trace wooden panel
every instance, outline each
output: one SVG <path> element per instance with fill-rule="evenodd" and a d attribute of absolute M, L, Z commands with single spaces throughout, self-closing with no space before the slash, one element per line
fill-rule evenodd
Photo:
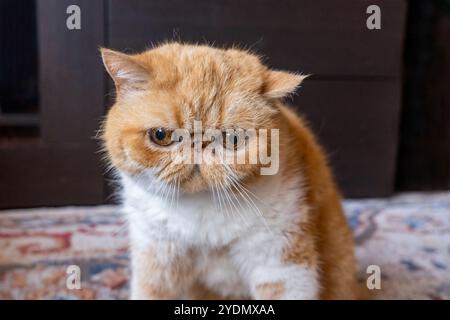
<path fill-rule="evenodd" d="M 40 82 L 42 130 L 42 137 L 45 142 L 63 144 L 76 142 L 81 143 L 89 143 L 97 128 L 100 119 L 104 112 L 104 105 L 105 81 L 101 59 L 98 49 L 104 42 L 103 1 L 77 0 L 38 0 L 38 17 L 40 68 Z M 66 20 L 68 16 L 66 12 L 67 7 L 72 4 L 80 6 L 81 12 L 81 30 L 69 30 L 66 26 Z"/>
<path fill-rule="evenodd" d="M 20 2 L 12 0 L 2 0 L 0 3 L 0 117 L 6 113 L 33 113 L 37 111 L 37 52 L 35 8 L 35 0 L 25 0 Z"/>
<path fill-rule="evenodd" d="M 39 72 L 40 114 L 37 118 L 41 135 L 36 139 L 7 141 L 0 144 L 0 208 L 86 204 L 94 204 L 104 202 L 104 182 L 101 164 L 96 153 L 99 148 L 93 138 L 105 109 L 105 78 L 98 47 L 104 44 L 104 2 L 100 0 L 96 1 L 82 0 L 38 0 L 37 5 L 38 37 L 39 43 Z M 68 30 L 66 26 L 66 8 L 73 3 L 81 8 L 81 30 Z"/>
<path fill-rule="evenodd" d="M 385 0 L 379 1 L 354 0 L 310 1 L 288 0 L 283 1 L 263 0 L 242 1 L 226 0 L 209 1 L 195 0 L 148 1 L 136 0 L 123 1 L 119 0 L 110 0 L 110 43 L 113 48 L 125 50 L 140 50 L 154 43 L 169 39 L 200 42 L 208 41 L 218 46 L 236 43 L 251 47 L 268 57 L 268 63 L 274 67 L 293 69 L 319 75 L 342 76 L 347 75 L 366 77 L 371 76 L 398 77 L 401 71 L 399 62 L 402 54 L 403 30 L 405 11 L 405 0 Z M 366 9 L 371 3 L 381 6 L 382 20 L 382 29 L 373 31 L 366 28 Z"/>
<path fill-rule="evenodd" d="M 401 135 L 398 164 L 397 186 L 398 190 L 450 190 L 450 101 L 449 97 L 450 79 L 450 17 L 446 10 L 439 2 L 416 1 L 411 3 L 409 14 L 409 29 L 407 37 L 405 53 L 405 84 L 404 103 L 402 112 Z"/>
<path fill-rule="evenodd" d="M 96 152 L 96 148 L 72 145 L 69 144 L 63 147 L 52 147 L 24 145 L 22 147 L 6 148 L 0 148 L 0 208 L 66 205 L 95 204 L 101 202 L 103 198 L 103 187 L 102 170 L 99 166 Z"/>
<path fill-rule="evenodd" d="M 398 120 L 400 108 L 401 90 L 401 85 L 399 81 L 392 82 L 380 81 L 310 81 L 306 80 L 294 100 L 297 109 L 306 119 L 324 146 L 340 186 L 345 196 L 350 197 L 387 196 L 393 192 L 398 138 Z"/>

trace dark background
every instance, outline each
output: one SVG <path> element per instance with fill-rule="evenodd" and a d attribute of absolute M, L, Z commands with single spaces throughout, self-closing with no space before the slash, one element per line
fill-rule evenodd
<path fill-rule="evenodd" d="M 265 62 L 272 67 L 313 74 L 290 103 L 306 118 L 326 149 L 339 184 L 346 197 L 380 197 L 406 190 L 437 190 L 450 188 L 450 101 L 450 24 L 449 1 L 417 1 L 395 0 L 374 1 L 352 0 L 345 1 L 261 0 L 242 1 L 158 0 L 90 0 L 77 1 L 55 0 L 0 0 L 0 207 L 23 207 L 48 205 L 95 204 L 110 201 L 111 189 L 98 153 L 98 142 L 94 138 L 102 117 L 112 102 L 111 85 L 103 69 L 98 51 L 100 45 L 127 52 L 136 52 L 168 39 L 228 46 L 235 44 L 249 48 L 265 56 Z M 81 30 L 67 30 L 66 25 L 66 7 L 75 3 L 81 7 Z M 366 8 L 373 3 L 381 7 L 381 30 L 366 29 Z"/>

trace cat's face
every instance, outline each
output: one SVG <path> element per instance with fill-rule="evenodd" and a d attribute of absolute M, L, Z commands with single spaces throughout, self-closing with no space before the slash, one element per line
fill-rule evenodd
<path fill-rule="evenodd" d="M 114 167 L 136 179 L 148 176 L 169 185 L 175 185 L 186 192 L 197 192 L 213 188 L 230 186 L 235 181 L 241 181 L 259 174 L 260 162 L 254 163 L 232 161 L 237 154 L 247 154 L 256 148 L 263 153 L 269 147 L 256 143 L 260 129 L 277 129 L 277 115 L 276 100 L 295 90 L 304 77 L 284 72 L 270 70 L 259 62 L 258 57 L 236 49 L 222 50 L 203 46 L 183 45 L 173 42 L 134 56 L 103 49 L 102 55 L 105 66 L 115 83 L 117 91 L 117 101 L 108 114 L 104 127 L 103 137 L 110 161 Z M 210 129 L 215 129 L 213 139 L 203 136 L 203 142 L 193 143 Z M 191 162 L 180 163 L 179 159 L 186 155 L 186 149 L 192 155 Z M 255 129 L 256 135 L 245 138 L 241 130 Z M 185 136 L 181 139 L 175 137 L 179 132 L 181 128 Z M 193 155 L 201 152 L 202 163 Z M 211 139 L 216 142 L 213 149 L 209 147 Z"/>

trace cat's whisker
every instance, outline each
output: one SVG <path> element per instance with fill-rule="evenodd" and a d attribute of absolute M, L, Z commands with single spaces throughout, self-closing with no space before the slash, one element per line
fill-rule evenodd
<path fill-rule="evenodd" d="M 232 184 L 241 194 L 244 198 L 248 198 L 249 201 L 251 201 L 251 203 L 257 210 L 257 212 L 259 216 L 263 216 L 263 215 L 258 206 L 254 202 L 247 191 L 244 189 L 238 180 L 233 180 L 233 178 L 230 178 L 230 180 Z M 243 196 L 241 192 L 241 190 L 244 194 Z"/>
<path fill-rule="evenodd" d="M 276 212 L 274 213 L 279 213 L 279 210 L 268 204 L 266 202 L 262 200 L 247 187 L 244 182 L 239 181 L 239 180 L 233 171 L 230 168 L 230 171 L 229 171 L 231 175 L 230 178 L 234 181 L 239 184 L 240 187 L 244 190 L 257 201 L 265 207 L 270 209 L 270 210 Z"/>
<path fill-rule="evenodd" d="M 215 190 L 212 184 L 208 182 L 208 187 L 210 195 L 211 200 L 214 205 L 215 208 L 218 212 L 219 210 L 219 209 L 217 205 L 217 201 L 215 193 Z"/>
<path fill-rule="evenodd" d="M 233 196 L 236 201 L 242 210 L 244 213 L 245 211 L 245 209 L 241 202 L 235 193 L 231 190 L 230 191 L 230 192 Z M 246 225 L 248 225 L 248 223 L 245 217 L 237 207 L 236 205 L 235 207 L 237 212 L 241 217 Z M 228 179 L 228 177 L 229 176 L 225 175 L 225 178 Z M 234 204 L 234 201 L 233 202 Z"/>
<path fill-rule="evenodd" d="M 215 189 L 216 193 L 219 206 L 219 210 L 223 217 L 224 215 L 225 217 L 222 207 L 221 198 L 219 192 L 216 182 L 214 182 L 213 188 Z"/>
<path fill-rule="evenodd" d="M 224 177 L 228 180 L 228 184 L 232 185 L 231 184 L 230 182 L 232 182 L 230 179 L 229 174 L 226 173 L 228 172 L 232 172 L 232 171 L 229 167 L 224 161 L 225 160 L 221 157 L 222 155 L 221 153 L 219 156 L 219 161 L 221 164 L 226 170 Z M 236 206 L 235 206 L 238 213 L 242 218 L 247 225 L 247 221 L 246 221 L 244 216 Z M 231 191 L 232 194 L 237 201 L 238 199 L 235 193 Z M 242 209 L 244 209 L 241 203 L 239 202 L 238 202 L 241 206 Z M 245 200 L 244 196 L 243 199 Z"/>
<path fill-rule="evenodd" d="M 165 169 L 167 169 L 167 168 L 171 163 L 170 161 L 166 162 L 168 163 L 162 164 L 162 166 L 159 166 L 158 170 L 157 168 L 157 174 L 161 179 L 161 176 Z"/>
<path fill-rule="evenodd" d="M 248 225 L 248 223 L 244 216 L 241 212 L 237 207 L 235 203 L 231 197 L 230 198 L 229 189 L 222 183 L 221 182 L 222 188 L 222 189 L 226 197 L 227 197 L 230 209 L 230 210 L 233 216 L 233 208 L 231 208 L 232 205 L 235 209 L 237 213 L 242 219 L 245 224 Z M 233 195 L 235 196 L 234 193 Z"/>
<path fill-rule="evenodd" d="M 170 199 L 169 208 L 172 212 L 173 209 L 175 196 L 176 187 L 176 184 L 174 183 L 173 183 L 169 185 L 169 193 Z"/>
<path fill-rule="evenodd" d="M 225 188 L 224 184 L 219 179 L 218 183 L 219 185 L 219 189 L 221 193 L 224 204 L 225 209 L 227 213 L 227 216 L 233 219 L 234 218 L 234 214 L 233 209 L 231 206 L 231 204 L 229 196 L 226 189 Z"/>
<path fill-rule="evenodd" d="M 166 182 L 159 180 L 159 185 L 156 191 L 154 191 L 155 194 L 165 202 L 166 202 L 168 190 L 168 186 Z"/>
<path fill-rule="evenodd" d="M 220 214 L 224 217 L 225 217 L 224 210 L 223 212 L 221 197 L 220 198 L 219 191 L 217 185 L 215 185 L 213 186 L 216 192 L 219 208 Z"/>
<path fill-rule="evenodd" d="M 270 231 L 270 229 L 265 218 L 260 211 L 256 204 L 252 203 L 251 200 L 248 195 L 243 194 L 239 189 L 237 183 L 231 180 L 229 180 L 230 185 L 235 188 L 238 192 L 240 196 L 247 205 L 247 208 L 251 210 L 257 217 L 261 219 L 266 228 Z"/>
<path fill-rule="evenodd" d="M 232 189 L 228 188 L 226 189 L 229 189 L 231 194 L 238 204 L 240 208 L 244 211 L 245 209 L 240 200 L 237 196 L 233 191 Z"/>
<path fill-rule="evenodd" d="M 257 211 L 256 213 L 260 216 L 262 217 L 263 215 L 259 208 L 252 200 L 248 193 L 243 189 L 238 180 L 234 180 L 231 178 L 230 177 L 230 182 L 238 191 L 244 199 L 248 199 L 250 201 L 249 205 L 250 203 Z M 243 191 L 243 195 L 242 193 Z"/>
<path fill-rule="evenodd" d="M 229 218 L 232 217 L 229 211 L 228 206 L 227 200 L 225 197 L 223 190 L 222 184 L 218 180 L 218 193 L 222 200 L 223 208 L 225 211 L 224 210 L 225 217 Z"/>
<path fill-rule="evenodd" d="M 157 195 L 161 198 L 163 198 L 163 196 L 166 190 L 166 185 L 165 183 L 160 181 L 160 183 L 156 192 Z"/>
<path fill-rule="evenodd" d="M 222 160 L 221 163 L 225 170 L 226 171 L 225 176 L 227 178 L 228 178 L 229 183 L 232 183 L 237 185 L 243 192 L 247 194 L 247 192 L 243 188 L 240 181 L 238 179 L 236 175 L 228 165 Z M 254 202 L 252 200 L 252 202 L 256 208 L 257 208 L 260 215 L 262 216 L 262 214 L 261 212 Z M 249 199 L 251 200 L 250 196 Z"/>
<path fill-rule="evenodd" d="M 178 189 L 178 185 L 179 177 L 178 175 L 175 179 L 175 181 L 173 183 L 173 209 L 176 210 L 177 210 L 177 203 Z"/>
<path fill-rule="evenodd" d="M 179 204 L 180 194 L 180 189 L 181 179 L 182 178 L 178 177 L 177 182 L 177 190 L 176 209 L 178 213 Z"/>
<path fill-rule="evenodd" d="M 166 184 L 166 191 L 164 195 L 164 203 L 166 203 L 166 205 L 169 201 L 169 205 L 168 208 L 170 211 L 170 206 L 169 198 L 171 194 L 171 187 L 173 187 L 169 184 Z"/>
<path fill-rule="evenodd" d="M 235 188 L 240 194 L 244 201 L 246 201 L 249 206 L 249 208 L 253 208 L 253 212 L 259 217 L 260 217 L 263 223 L 269 232 L 271 231 L 267 222 L 264 216 L 259 208 L 242 186 L 241 186 L 239 181 L 231 174 L 232 172 L 230 168 L 224 164 L 224 166 L 230 174 L 224 176 L 228 179 L 228 180 L 231 185 L 235 187 Z"/>
<path fill-rule="evenodd" d="M 134 174 L 134 179 L 136 179 L 137 183 L 142 186 L 146 191 L 153 192 L 153 187 L 156 186 L 154 185 L 160 181 L 154 180 L 152 180 L 149 185 L 145 184 L 147 183 L 147 175 L 145 171 L 142 171 L 135 175 Z"/>

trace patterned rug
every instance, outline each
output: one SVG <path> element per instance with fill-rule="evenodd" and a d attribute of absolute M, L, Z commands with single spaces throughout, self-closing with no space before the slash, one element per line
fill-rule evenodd
<path fill-rule="evenodd" d="M 95 207 L 79 207 L 28 209 L 0 211 L 0 299 L 127 299 L 129 275 L 126 228 L 118 207 L 110 206 Z M 381 289 L 375 290 L 379 299 L 450 299 L 450 192 L 429 194 L 416 193 L 400 195 L 389 199 L 345 200 L 345 209 L 355 233 L 361 281 L 365 282 L 370 275 L 366 272 L 369 265 L 377 265 L 381 271 Z M 79 265 L 81 276 L 81 289 L 68 289 L 67 282 L 68 277 L 67 270 L 70 265 Z"/>

